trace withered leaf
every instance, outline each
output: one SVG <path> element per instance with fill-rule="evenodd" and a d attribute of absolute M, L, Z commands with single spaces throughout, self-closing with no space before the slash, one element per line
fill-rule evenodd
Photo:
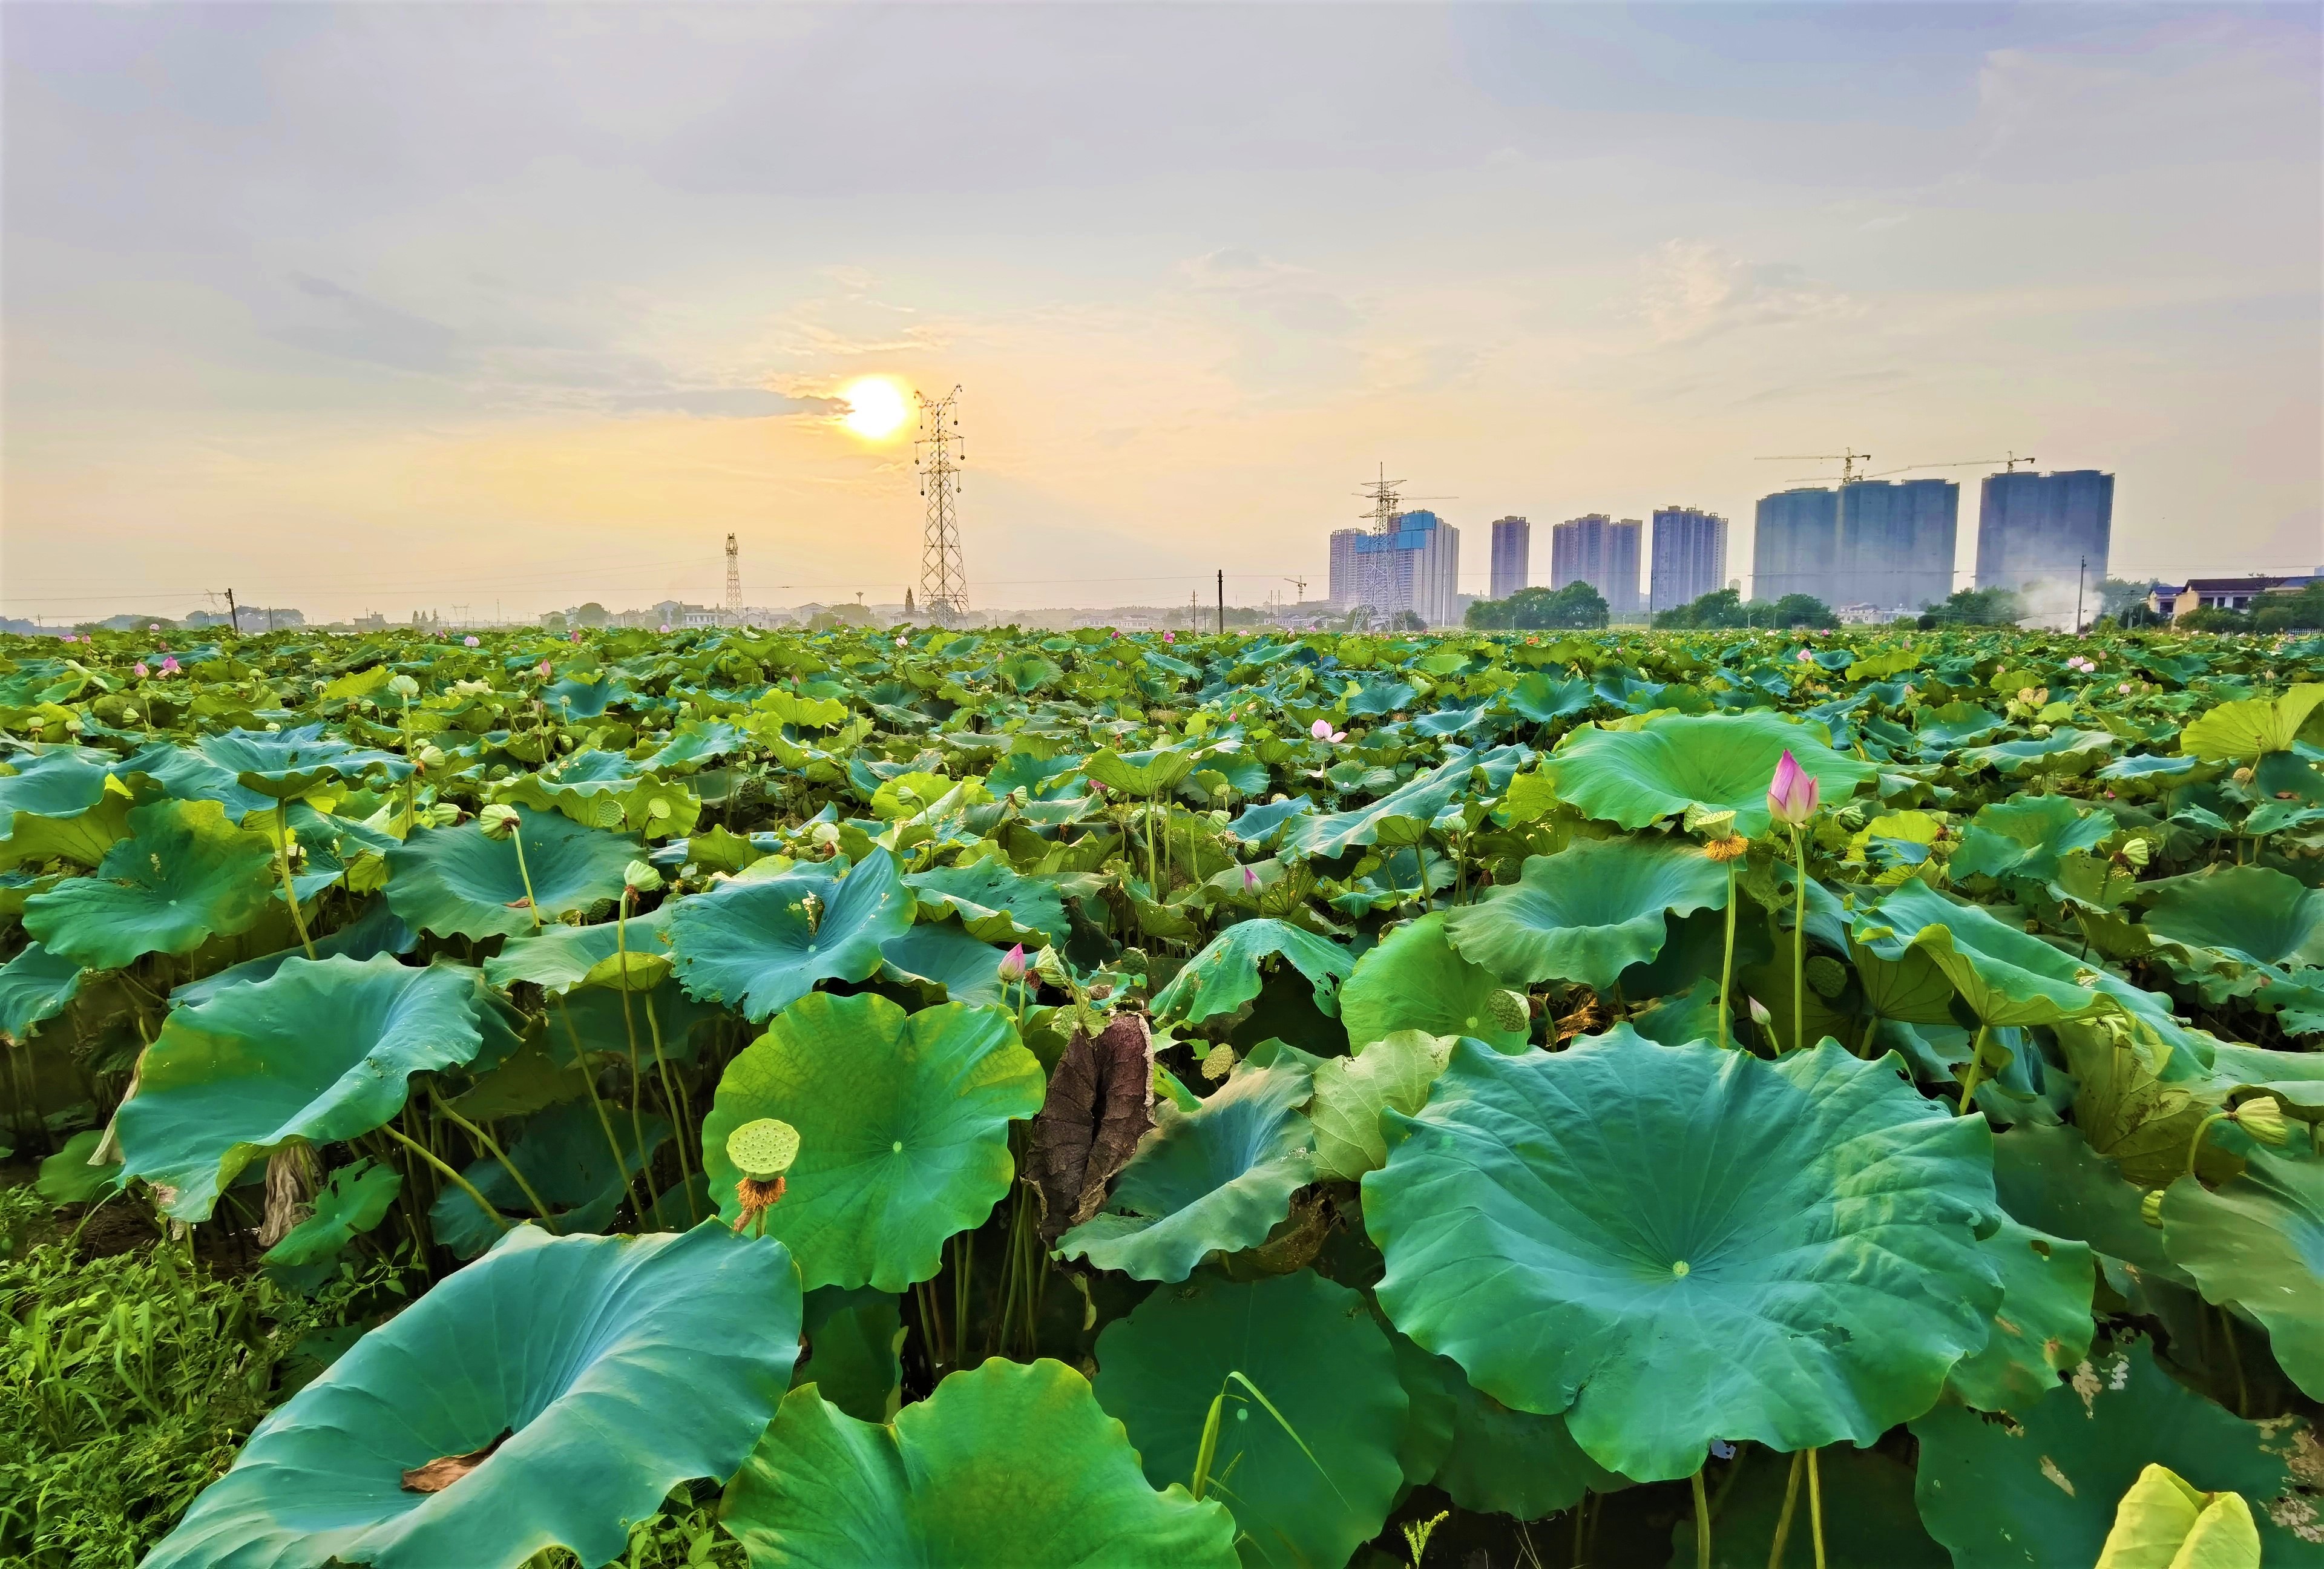
<path fill-rule="evenodd" d="M 1051 1075 L 1045 1103 L 1033 1123 L 1030 1166 L 1043 1200 L 1042 1236 L 1049 1242 L 1095 1214 L 1103 1202 L 1107 1186 L 1126 1164 L 1152 1122 L 1153 1048 L 1144 1016 L 1127 1012 L 1116 1015 L 1096 1038 L 1076 1029 Z"/>
<path fill-rule="evenodd" d="M 419 1467 L 401 1472 L 401 1486 L 403 1491 L 432 1494 L 445 1491 L 467 1474 L 496 1451 L 512 1435 L 512 1430 L 504 1430 L 487 1445 L 466 1454 L 440 1457 Z"/>

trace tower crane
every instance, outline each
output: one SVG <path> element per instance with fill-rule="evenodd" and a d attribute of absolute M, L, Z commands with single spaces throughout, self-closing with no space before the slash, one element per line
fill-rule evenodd
<path fill-rule="evenodd" d="M 1757 461 L 1840 461 L 1843 466 L 1840 482 L 1843 485 L 1854 483 L 1856 479 L 1862 476 L 1857 473 L 1856 465 L 1869 461 L 1870 454 L 1855 452 L 1851 449 L 1838 455 L 1777 455 L 1760 457 Z"/>

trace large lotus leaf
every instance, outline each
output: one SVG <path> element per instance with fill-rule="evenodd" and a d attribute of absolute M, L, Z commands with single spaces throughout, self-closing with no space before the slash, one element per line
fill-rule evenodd
<path fill-rule="evenodd" d="M 1429 1035 L 1473 1037 L 1502 1049 L 1524 1049 L 1530 1029 L 1505 1026 L 1495 1014 L 1490 1000 L 1502 985 L 1490 971 L 1457 953 L 1448 939 L 1445 912 L 1433 911 L 1396 928 L 1358 961 L 1342 992 L 1341 1016 L 1352 1047 L 1359 1048 L 1398 1031 L 1416 1030 Z"/>
<path fill-rule="evenodd" d="M 2324 1399 L 2324 1160 L 2255 1146 L 2246 1157 L 2245 1172 L 2214 1191 L 2190 1177 L 2181 1177 L 2165 1193 L 2162 1211 L 2163 1243 L 2168 1256 L 2191 1276 L 2208 1300 L 2239 1306 L 2267 1328 L 2272 1350 L 2285 1373 L 2311 1398 Z"/>
<path fill-rule="evenodd" d="M 1453 1038 L 1427 1036 L 1417 1031 L 1402 1031 L 1367 1044 L 1351 1057 L 1327 1058 L 1315 1068 L 1314 1091 L 1309 1114 L 1315 1134 L 1315 1175 L 1323 1178 L 1354 1181 L 1385 1163 L 1387 1149 L 1380 1114 L 1389 1108 L 1407 1114 L 1418 1112 L 1449 1058 Z"/>
<path fill-rule="evenodd" d="M 1157 1103 L 1157 1123 L 1117 1178 L 1104 1211 L 1061 1236 L 1057 1252 L 1143 1279 L 1179 1282 L 1211 1251 L 1234 1252 L 1258 1245 L 1290 1212 L 1292 1195 L 1313 1179 L 1313 1128 L 1296 1109 L 1313 1094 L 1312 1069 L 1294 1056 L 1259 1068 L 1239 1064 L 1225 1085 L 1186 1112 Z"/>
<path fill-rule="evenodd" d="M 2085 730 L 2061 725 L 2046 737 L 2033 737 L 1962 750 L 1954 759 L 1955 765 L 1967 771 L 1990 767 L 2006 777 L 2050 776 L 2075 776 L 2104 765 L 2118 739 L 2108 731 Z"/>
<path fill-rule="evenodd" d="M 1818 1463 L 1826 1561 L 1836 1569 L 1951 1569 L 1953 1560 L 1923 1527 L 1915 1506 L 1914 1470 L 1880 1450 L 1836 1445 L 1820 1451 Z M 1733 1487 L 1713 1483 L 1720 1500 L 1714 1519 L 1710 1563 L 1713 1569 L 1766 1569 L 1792 1484 L 1793 1456 L 1754 1449 L 1744 1451 Z M 1784 1564 L 1801 1569 L 1814 1562 L 1810 1489 L 1803 1470 L 1792 1506 Z M 1673 1531 L 1669 1569 L 1693 1569 L 1698 1563 L 1692 1511 L 1683 1513 Z"/>
<path fill-rule="evenodd" d="M 1851 939 L 1849 951 L 1858 979 L 1866 1011 L 1875 1017 L 1916 1024 L 1950 1024 L 1953 1020 L 1950 1006 L 1955 992 L 1952 981 L 1924 947 L 1908 946 L 1897 958 L 1887 960 Z"/>
<path fill-rule="evenodd" d="M 2324 1121 L 2324 1053 L 2292 1052 L 2221 1042 L 2215 1048 L 2214 1069 L 2217 1082 L 2227 1091 L 2259 1089 L 2268 1091 L 2281 1102 L 2289 1114 L 2310 1122 Z"/>
<path fill-rule="evenodd" d="M 200 737 L 197 744 L 203 758 L 234 775 L 240 787 L 276 800 L 304 797 L 328 778 L 359 773 L 373 764 L 381 764 L 398 778 L 409 772 L 411 765 L 392 753 L 358 749 L 341 739 L 324 735 L 322 725 L 315 725 L 277 732 L 235 730 Z"/>
<path fill-rule="evenodd" d="M 2221 866 L 2190 877 L 2171 879 L 2141 891 L 2145 928 L 2155 937 L 2192 948 L 2214 950 L 2250 963 L 2281 966 L 2324 965 L 2324 890 L 2310 889 L 2283 872 L 2264 866 Z"/>
<path fill-rule="evenodd" d="M 1533 723 L 1545 725 L 1586 713 L 1599 699 L 1592 682 L 1581 677 L 1563 681 L 1538 670 L 1518 679 L 1508 691 L 1505 700 L 1513 712 Z"/>
<path fill-rule="evenodd" d="M 2007 1425 L 1960 1406 L 1942 1405 L 1910 1425 L 1920 1444 L 1916 1496 L 1923 1522 L 1961 1569 L 2041 1569 L 2097 1563 L 2122 1498 L 2148 1463 L 2164 1464 L 2200 1490 L 2239 1491 L 2253 1508 L 2267 1569 L 2293 1569 L 2324 1564 L 2324 1519 L 2309 1492 L 2316 1485 L 2317 1441 L 2305 1421 L 2246 1422 L 2180 1385 L 2159 1367 L 2144 1341 L 2134 1341 L 2079 1365 L 2071 1381 L 2013 1411 Z"/>
<path fill-rule="evenodd" d="M 234 935 L 255 925 L 272 892 L 272 848 L 263 834 L 234 826 L 216 803 L 163 799 L 138 808 L 128 815 L 131 836 L 115 844 L 92 875 L 73 878 L 25 901 L 23 916 L 25 929 L 51 953 L 90 969 L 117 969 L 149 953 L 183 954 L 215 936 Z"/>
<path fill-rule="evenodd" d="M 519 1564 L 554 1545 L 567 1547 L 586 1564 L 607 1564 L 625 1552 L 630 1522 L 653 1516 L 671 1487 L 694 1477 L 727 1477 L 744 1461 L 781 1399 L 798 1348 L 801 1307 L 797 1276 L 780 1245 L 707 1224 L 684 1233 L 624 1238 L 556 1237 L 525 1226 L 364 1337 L 258 1426 L 227 1474 L 197 1499 L 176 1530 L 144 1561 L 148 1569 L 300 1569 L 341 1563 L 399 1569 Z M 438 1491 L 406 1490 L 405 1472 L 482 1454 L 469 1469 Z"/>
<path fill-rule="evenodd" d="M 2188 725 L 2180 736 L 2180 752 L 2209 761 L 2255 761 L 2264 753 L 2289 751 L 2313 710 L 2324 701 L 2324 684 L 2296 684 L 2279 697 L 2242 699 L 2218 705 Z"/>
<path fill-rule="evenodd" d="M 1636 829 L 1697 805 L 1710 812 L 1735 812 L 1735 832 L 1755 838 L 1769 832 L 1766 790 L 1784 751 L 1819 783 L 1823 806 L 1836 808 L 1878 773 L 1876 766 L 1837 753 L 1809 729 L 1767 713 L 1654 718 L 1635 730 L 1582 729 L 1572 732 L 1549 763 L 1560 798 L 1589 816 Z"/>
<path fill-rule="evenodd" d="M 80 964 L 48 952 L 38 942 L 29 945 L 0 968 L 0 1043 L 22 1045 L 40 1024 L 63 1011 L 78 993 L 84 972 Z"/>
<path fill-rule="evenodd" d="M 1950 1374 L 1949 1389 L 1971 1407 L 1986 1410 L 2013 1410 L 2054 1388 L 2061 1376 L 2085 1359 L 2095 1332 L 2092 1306 L 2095 1284 L 2092 1251 L 2087 1243 L 2046 1235 L 2005 1217 L 1997 1231 L 1980 1243 L 1998 1272 L 2004 1287 L 2004 1298 L 1993 1316 L 1994 1332 L 1984 1349 L 1963 1359 Z"/>
<path fill-rule="evenodd" d="M 1015 982 L 1003 982 L 1000 971 L 1005 956 L 1002 950 L 967 933 L 957 921 L 947 918 L 938 923 L 921 922 L 882 945 L 881 979 L 941 989 L 941 999 L 976 1007 L 1008 1005 L 1019 989 Z"/>
<path fill-rule="evenodd" d="M 410 1075 L 472 1061 L 486 1045 L 480 974 L 448 964 L 414 968 L 381 957 L 289 961 L 267 981 L 229 989 L 201 1006 L 173 1010 L 144 1057 L 138 1092 L 120 1107 L 116 1127 L 127 1173 L 175 1190 L 164 1207 L 178 1220 L 207 1219 L 217 1195 L 247 1163 L 297 1138 L 319 1145 L 349 1140 L 389 1122 L 403 1106 Z"/>
<path fill-rule="evenodd" d="M 1110 789 L 1136 798 L 1151 798 L 1167 793 L 1196 767 L 1202 755 L 1198 749 L 1165 748 L 1151 751 L 1120 753 L 1110 748 L 1102 749 L 1087 758 L 1081 766 L 1085 776 Z"/>
<path fill-rule="evenodd" d="M 746 1465 L 728 1486 L 720 1519 L 743 1546 L 752 1569 L 934 1569 L 950 1565 L 1043 1569 L 1236 1569 L 1234 1520 L 1217 1500 L 1197 1503 L 1176 1483 L 1158 1492 L 1148 1485 L 1120 1424 L 1104 1414 L 1081 1374 L 1051 1359 L 1023 1364 L 995 1359 L 945 1378 L 928 1398 L 907 1405 L 887 1426 L 859 1421 L 824 1401 L 811 1386 L 790 1392 Z"/>
<path fill-rule="evenodd" d="M 509 838 L 492 840 L 478 824 L 418 831 L 386 855 L 391 876 L 386 897 L 396 914 L 421 931 L 477 938 L 529 935 L 538 928 L 528 897 L 536 901 L 540 921 L 554 921 L 621 897 L 624 867 L 641 852 L 632 837 L 586 827 L 558 814 L 511 808 L 518 813 L 518 826 Z M 519 863 L 518 838 L 522 841 L 522 866 Z"/>
<path fill-rule="evenodd" d="M 1521 1520 L 1536 1519 L 1572 1507 L 1588 1492 L 1609 1492 L 1630 1485 L 1628 1480 L 1600 1466 L 1575 1444 L 1564 1417 L 1515 1410 L 1474 1389 L 1451 1358 L 1427 1358 L 1452 1405 L 1452 1436 L 1432 1481 L 1461 1508 L 1507 1514 Z"/>
<path fill-rule="evenodd" d="M 988 860 L 906 875 L 904 881 L 917 900 L 921 917 L 931 921 L 954 913 L 971 935 L 985 942 L 1027 944 L 1035 947 L 1065 941 L 1070 931 L 1056 879 L 1019 875 L 1002 862 Z"/>
<path fill-rule="evenodd" d="M 764 879 L 735 879 L 706 894 L 679 900 L 669 928 L 680 983 L 692 996 L 734 1009 L 756 1023 L 809 993 L 821 980 L 862 981 L 879 970 L 884 943 L 904 933 L 912 925 L 914 904 L 888 851 L 881 848 L 850 869 L 807 863 Z"/>
<path fill-rule="evenodd" d="M 725 1221 L 739 1220 L 738 1172 L 725 1153 L 726 1136 L 747 1121 L 776 1117 L 798 1130 L 801 1143 L 780 1203 L 765 1212 L 766 1229 L 793 1250 L 808 1288 L 835 1285 L 900 1292 L 938 1272 L 944 1241 L 982 1222 L 1011 1185 L 1009 1123 L 1030 1118 L 1041 1108 L 1045 1084 L 1038 1060 L 1020 1043 L 1010 1018 L 1000 1011 L 945 1003 L 910 1015 L 881 996 L 800 998 L 727 1066 L 702 1130 L 704 1168 Z"/>
<path fill-rule="evenodd" d="M 606 1229 L 630 1190 L 631 1179 L 670 1135 L 669 1124 L 661 1116 L 606 1106 L 603 1113 L 585 1101 L 570 1101 L 549 1106 L 527 1119 L 519 1135 L 503 1140 L 509 1160 L 550 1209 L 547 1217 L 537 1215 L 523 1187 L 498 1159 L 488 1156 L 471 1164 L 462 1175 L 507 1222 L 546 1220 L 549 1230 L 560 1234 L 595 1232 Z M 503 1230 L 459 1187 L 444 1184 L 429 1215 L 435 1240 L 461 1258 L 473 1258 L 492 1247 Z M 706 1208 L 687 1218 L 689 1223 L 711 1213 Z"/>
<path fill-rule="evenodd" d="M 394 1168 L 363 1158 L 333 1173 L 326 1185 L 316 1193 L 312 1213 L 263 1255 L 263 1262 L 282 1266 L 304 1266 L 327 1262 L 337 1257 L 356 1235 L 371 1231 L 383 1220 L 401 1187 L 402 1177 Z"/>
<path fill-rule="evenodd" d="M 484 966 L 486 976 L 493 984 L 507 987 L 519 981 L 532 982 L 549 992 L 564 992 L 582 984 L 599 966 L 617 958 L 623 947 L 632 955 L 668 957 L 667 932 L 678 901 L 671 901 L 649 913 L 587 926 L 549 925 L 538 932 L 512 937 Z"/>
<path fill-rule="evenodd" d="M 1416 844 L 1467 787 L 1476 760 L 1462 755 L 1412 780 L 1371 804 L 1340 813 L 1301 815 L 1286 822 L 1280 848 L 1286 854 L 1328 859 L 1357 847 L 1377 844 L 1397 845 Z"/>
<path fill-rule="evenodd" d="M 2070 798 L 2060 796 L 2031 796 L 1996 803 L 1981 808 L 1971 821 L 1946 867 L 1955 880 L 1979 874 L 1996 878 L 2021 877 L 2045 881 L 2058 875 L 2063 856 L 2094 848 L 2116 831 L 2116 819 L 2103 808 L 2081 811 Z"/>
<path fill-rule="evenodd" d="M 893 1417 L 900 1401 L 902 1324 L 899 1297 L 870 1289 L 831 1287 L 807 1293 L 805 1298 L 805 1350 L 793 1372 L 793 1388 L 813 1383 L 825 1399 L 848 1415 L 867 1422 L 884 1422 Z"/>
<path fill-rule="evenodd" d="M 383 897 L 374 897 L 367 901 L 355 919 L 328 934 L 313 938 L 316 958 L 341 956 L 362 960 L 382 954 L 407 954 L 416 946 L 420 937 L 390 908 Z M 229 988 L 269 979 L 290 959 L 305 956 L 296 946 L 238 964 L 172 989 L 170 999 L 174 1006 L 191 1006 L 206 1001 Z"/>
<path fill-rule="evenodd" d="M 126 817 L 136 802 L 125 793 L 106 793 L 94 805 L 69 815 L 42 816 L 22 812 L 14 815 L 8 837 L 0 842 L 0 866 L 35 865 L 57 860 L 88 867 L 97 866 L 112 845 L 128 834 Z"/>
<path fill-rule="evenodd" d="M 1687 840 L 1626 838 L 1577 841 L 1554 855 L 1527 857 L 1517 884 L 1494 889 L 1483 902 L 1454 909 L 1445 916 L 1445 934 L 1458 953 L 1514 985 L 1561 979 L 1607 990 L 1628 965 L 1653 961 L 1667 937 L 1666 917 L 1725 907 L 1728 896 L 1727 870 Z"/>
<path fill-rule="evenodd" d="M 1353 965 L 1347 948 L 1279 919 L 1259 918 L 1240 922 L 1221 931 L 1152 1000 L 1153 1017 L 1159 1021 L 1183 1020 L 1196 1025 L 1234 1011 L 1260 995 L 1262 961 L 1274 956 L 1287 960 L 1310 983 L 1317 1007 L 1328 1016 L 1339 1012 L 1338 988 Z"/>
<path fill-rule="evenodd" d="M 2142 1193 L 2070 1125 L 2024 1122 L 1995 1139 L 1996 1195 L 2009 1216 L 2039 1232 L 2089 1243 L 2118 1292 L 2131 1283 L 2121 1273 L 2122 1265 L 2190 1288 L 2192 1279 L 2165 1256 L 2161 1232 L 2144 1223 L 2141 1214 Z"/>
<path fill-rule="evenodd" d="M 0 777 L 0 818 L 21 813 L 50 817 L 76 814 L 99 803 L 104 798 L 111 760 L 99 752 L 84 753 L 74 748 L 61 748 L 13 760 L 13 771 Z"/>
<path fill-rule="evenodd" d="M 1750 1438 L 1786 1450 L 1848 1439 L 1861 1444 L 1932 1404 L 1952 1363 L 1984 1345 L 2003 1288 L 1973 1231 L 1994 1209 L 1989 1134 L 1980 1119 L 1953 1117 L 1914 1091 L 1891 1060 L 1859 1062 L 1832 1042 L 1773 1062 L 1703 1045 L 1665 1048 L 1621 1027 L 1562 1052 L 1505 1057 L 1464 1040 L 1417 1116 L 1389 1115 L 1391 1155 L 1362 1185 L 1366 1225 L 1388 1265 L 1377 1294 L 1392 1320 L 1423 1346 L 1455 1359 L 1480 1389 L 1520 1410 L 1566 1414 L 1575 1439 L 1599 1463 L 1642 1481 L 1682 1477 L 1697 1469 L 1711 1440 Z"/>
<path fill-rule="evenodd" d="M 1379 1532 L 1404 1481 L 1397 1455 L 1408 1407 L 1388 1338 L 1356 1292 L 1305 1269 L 1242 1283 L 1207 1276 L 1152 1293 L 1131 1315 L 1110 1324 L 1096 1343 L 1098 1400 L 1125 1426 L 1149 1481 L 1158 1487 L 1192 1478 L 1210 1405 L 1223 1389 L 1228 1396 L 1211 1469 L 1217 1492 L 1235 1516 L 1243 1562 L 1253 1565 L 1342 1564 Z M 1305 1450 L 1240 1386 L 1229 1381 L 1234 1372 L 1250 1380 L 1304 1441 Z"/>

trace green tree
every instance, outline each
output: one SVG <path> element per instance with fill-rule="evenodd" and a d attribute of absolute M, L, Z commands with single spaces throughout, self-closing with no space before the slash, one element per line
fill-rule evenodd
<path fill-rule="evenodd" d="M 2324 582 L 2311 583 L 2295 594 L 2270 594 L 2263 595 L 2254 605 L 2250 619 L 2254 630 L 2265 632 L 2324 630 Z"/>
<path fill-rule="evenodd" d="M 1795 593 L 1784 595 L 1774 604 L 1772 625 L 1781 629 L 1802 627 L 1833 628 L 1840 624 L 1838 615 L 1824 602 L 1812 595 Z"/>
<path fill-rule="evenodd" d="M 1979 626 L 2015 626 L 2024 613 L 2020 598 L 2014 591 L 1998 588 L 1983 589 L 1965 588 L 1955 591 L 1943 604 L 1928 605 L 1917 623 L 1923 630 L 1951 625 Z"/>
<path fill-rule="evenodd" d="M 1602 628 L 1608 623 L 1609 608 L 1602 595 L 1591 584 L 1576 582 L 1558 590 L 1536 586 L 1522 589 L 1503 600 L 1481 600 L 1472 603 L 1466 614 L 1465 624 L 1474 630 L 1557 630 Z"/>
<path fill-rule="evenodd" d="M 610 619 L 610 614 L 603 605 L 596 602 L 588 602 L 574 612 L 571 620 L 584 628 L 596 628 L 605 626 Z"/>

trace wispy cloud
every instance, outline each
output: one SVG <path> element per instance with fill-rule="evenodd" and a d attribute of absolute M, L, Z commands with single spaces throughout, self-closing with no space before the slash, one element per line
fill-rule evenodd
<path fill-rule="evenodd" d="M 1730 330 L 1844 317 L 1859 310 L 1858 303 L 1837 288 L 1812 278 L 1795 263 L 1748 261 L 1706 241 L 1668 240 L 1649 257 L 1642 311 L 1657 341 L 1666 345 L 1690 342 Z"/>

